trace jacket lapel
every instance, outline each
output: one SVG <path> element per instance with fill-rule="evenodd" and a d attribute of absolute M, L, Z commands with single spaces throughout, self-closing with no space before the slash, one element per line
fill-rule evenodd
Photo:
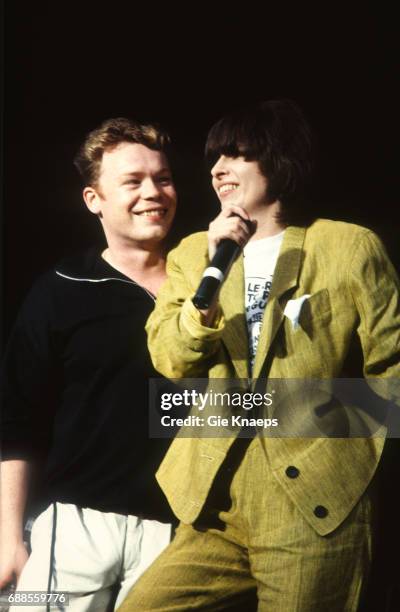
<path fill-rule="evenodd" d="M 306 231 L 305 228 L 289 226 L 285 232 L 279 256 L 275 270 L 270 295 L 266 307 L 253 370 L 252 378 L 257 379 L 260 375 L 266 359 L 274 339 L 283 321 L 284 317 L 283 311 L 287 300 L 289 296 L 284 295 L 290 290 L 294 289 L 298 283 L 299 274 L 303 258 L 303 245 Z"/>
<path fill-rule="evenodd" d="M 220 302 L 224 315 L 226 323 L 222 338 L 231 358 L 238 378 L 245 379 L 249 377 L 248 361 L 249 357 L 248 338 L 245 315 L 244 292 L 244 280 L 243 257 L 241 254 L 234 263 L 221 290 L 220 298 Z"/>
<path fill-rule="evenodd" d="M 285 306 L 284 294 L 297 286 L 299 274 L 303 257 L 303 246 L 306 230 L 300 227 L 290 226 L 286 229 L 275 271 L 271 291 L 264 315 L 262 328 L 255 361 L 252 378 L 257 379 L 261 372 L 270 348 L 278 330 L 284 319 L 283 311 Z M 226 323 L 222 339 L 229 353 L 238 378 L 245 379 L 249 378 L 249 360 L 248 335 L 245 314 L 244 291 L 244 279 L 243 256 L 241 255 L 235 261 L 221 290 L 220 300 Z"/>

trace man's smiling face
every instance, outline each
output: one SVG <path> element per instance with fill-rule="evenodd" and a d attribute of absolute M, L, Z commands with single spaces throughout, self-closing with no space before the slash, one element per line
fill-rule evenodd
<path fill-rule="evenodd" d="M 171 226 L 176 210 L 176 194 L 168 162 L 164 153 L 149 148 L 141 144 L 124 142 L 110 150 L 104 152 L 97 186 L 85 189 L 85 200 L 90 210 L 100 217 L 108 244 L 121 245 L 136 245 L 146 248 L 162 241 L 166 236 Z"/>

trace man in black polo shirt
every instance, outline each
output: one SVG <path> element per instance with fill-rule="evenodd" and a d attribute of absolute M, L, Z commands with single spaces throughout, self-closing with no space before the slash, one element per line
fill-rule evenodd
<path fill-rule="evenodd" d="M 147 379 L 155 374 L 147 350 L 144 325 L 153 308 L 155 296 L 165 277 L 165 240 L 176 211 L 176 195 L 166 154 L 167 136 L 153 126 L 141 125 L 127 119 L 110 119 L 88 135 L 75 161 L 84 181 L 83 197 L 90 211 L 100 218 L 108 245 L 102 253 L 92 251 L 56 266 L 37 281 L 22 308 L 7 347 L 2 374 L 2 424 L 0 589 L 18 578 L 17 591 L 69 591 L 71 610 L 107 610 L 117 596 L 117 606 L 136 579 L 169 542 L 171 513 L 153 475 L 167 447 L 162 441 L 149 441 L 147 427 Z M 41 511 L 32 529 L 32 552 L 29 558 L 23 543 L 23 521 L 32 468 L 41 461 Z"/>

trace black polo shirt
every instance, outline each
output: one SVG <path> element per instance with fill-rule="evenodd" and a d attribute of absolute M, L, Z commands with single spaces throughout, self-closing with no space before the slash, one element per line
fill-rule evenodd
<path fill-rule="evenodd" d="M 91 251 L 84 255 L 64 262 L 38 280 L 23 305 L 10 338 L 3 363 L 1 388 L 2 410 L 2 458 L 44 459 L 41 500 L 43 505 L 53 501 L 71 503 L 100 510 L 140 515 L 169 521 L 172 516 L 165 498 L 156 482 L 154 474 L 168 446 L 168 441 L 148 439 L 148 378 L 157 375 L 151 364 L 144 325 L 155 303 L 151 294 L 105 262 L 97 252 Z"/>

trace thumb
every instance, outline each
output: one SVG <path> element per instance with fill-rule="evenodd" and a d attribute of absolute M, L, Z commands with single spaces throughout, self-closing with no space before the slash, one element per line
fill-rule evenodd
<path fill-rule="evenodd" d="M 14 573 L 13 571 L 10 567 L 9 569 L 1 570 L 0 575 L 0 589 L 4 589 L 5 588 L 14 581 Z"/>

